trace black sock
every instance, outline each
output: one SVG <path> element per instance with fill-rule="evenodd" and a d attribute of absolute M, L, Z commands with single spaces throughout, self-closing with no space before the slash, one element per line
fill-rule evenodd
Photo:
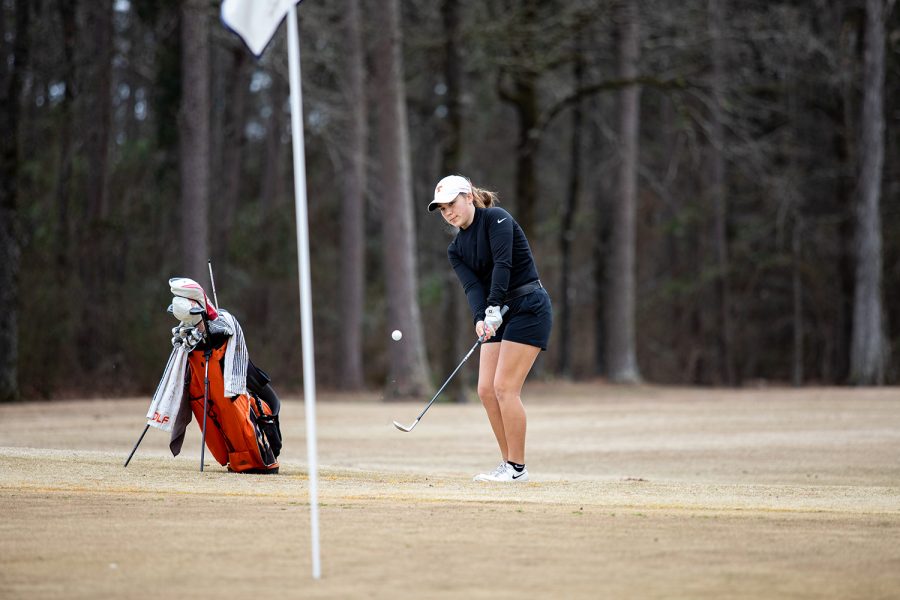
<path fill-rule="evenodd" d="M 507 461 L 507 465 L 508 464 L 513 467 L 516 472 L 521 472 L 524 470 L 525 466 L 526 465 L 522 464 L 515 463 L 511 461 Z"/>

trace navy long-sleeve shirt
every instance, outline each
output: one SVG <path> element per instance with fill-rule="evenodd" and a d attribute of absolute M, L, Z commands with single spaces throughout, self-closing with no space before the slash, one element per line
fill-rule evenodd
<path fill-rule="evenodd" d="M 476 208 L 473 222 L 465 229 L 460 229 L 448 248 L 448 258 L 464 289 L 476 323 L 484 319 L 486 306 L 501 306 L 509 291 L 538 279 L 538 273 L 530 247 L 523 231 L 507 211 L 498 207 Z"/>

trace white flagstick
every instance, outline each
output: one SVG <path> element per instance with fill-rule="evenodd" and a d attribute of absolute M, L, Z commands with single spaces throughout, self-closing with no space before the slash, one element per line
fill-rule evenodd
<path fill-rule="evenodd" d="M 317 458 L 315 408 L 315 377 L 313 347 L 313 332 L 309 254 L 305 163 L 299 41 L 296 5 L 292 5 L 287 16 L 291 114 L 296 218 L 301 308 L 303 370 L 309 483 L 312 554 L 312 577 L 318 580 L 321 575 L 319 539 Z"/>

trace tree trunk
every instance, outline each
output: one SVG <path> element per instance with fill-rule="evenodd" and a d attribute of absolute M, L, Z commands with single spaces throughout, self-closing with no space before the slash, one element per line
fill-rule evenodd
<path fill-rule="evenodd" d="M 275 226 L 275 220 L 279 213 L 279 207 L 286 203 L 286 199 L 294 200 L 288 187 L 290 179 L 287 173 L 287 160 L 290 156 L 284 151 L 289 147 L 281 140 L 288 120 L 286 105 L 290 95 L 289 84 L 281 74 L 272 70 L 270 74 L 272 81 L 268 94 L 271 113 L 268 119 L 260 194 L 261 227 L 268 231 Z M 273 319 L 277 318 L 273 309 L 277 304 L 277 293 L 266 286 L 260 290 L 258 312 L 264 330 L 268 330 L 275 326 Z M 275 258 L 277 242 L 268 235 L 261 240 L 259 261 L 264 269 L 272 269 Z M 284 54 L 287 49 L 282 37 L 276 36 L 267 52 Z"/>
<path fill-rule="evenodd" d="M 518 124 L 518 137 L 516 149 L 515 186 L 515 218 L 525 233 L 534 236 L 535 217 L 534 213 L 537 200 L 537 183 L 535 157 L 539 141 L 532 136 L 539 135 L 538 122 L 540 116 L 537 85 L 538 76 L 529 66 L 535 51 L 534 46 L 536 42 L 531 35 L 524 35 L 521 40 L 517 53 L 521 58 L 522 64 L 514 65 L 511 75 L 511 88 L 506 88 L 501 80 L 498 90 L 501 99 L 511 105 L 516 112 Z M 537 0 L 515 0 L 506 4 L 506 10 L 521 10 L 523 17 L 522 27 L 528 30 L 538 29 Z"/>
<path fill-rule="evenodd" d="M 446 97 L 447 112 L 442 130 L 443 148 L 441 159 L 441 176 L 462 172 L 463 133 L 463 121 L 461 97 L 463 74 L 463 62 L 458 41 L 460 34 L 460 6 L 457 0 L 444 0 L 441 4 L 444 41 L 444 75 L 447 88 Z M 467 350 L 464 343 L 471 338 L 472 330 L 466 317 L 468 304 L 464 302 L 459 281 L 452 269 L 448 268 L 441 308 L 443 336 L 450 347 L 441 352 L 441 373 L 451 373 Z M 464 373 L 460 373 L 450 383 L 445 391 L 446 396 L 459 403 L 467 402 L 471 393 L 471 385 Z"/>
<path fill-rule="evenodd" d="M 858 196 L 856 205 L 854 310 L 851 346 L 851 381 L 858 385 L 880 385 L 885 382 L 888 351 L 882 296 L 882 243 L 881 220 L 879 211 L 884 155 L 884 121 L 885 29 L 883 0 L 866 0 L 866 25 L 863 76 L 863 97 L 860 123 L 861 129 L 859 148 Z"/>
<path fill-rule="evenodd" d="M 383 238 L 386 283 L 387 327 L 401 330 L 404 336 L 402 342 L 387 341 L 389 364 L 386 397 L 394 399 L 405 397 L 423 397 L 430 387 L 422 333 L 415 260 L 415 233 L 412 212 L 412 187 L 403 67 L 399 0 L 386 0 L 375 13 L 374 21 L 379 37 L 375 53 L 375 66 L 380 88 L 377 98 L 379 152 L 382 164 L 381 174 Z"/>
<path fill-rule="evenodd" d="M 76 93 L 79 70 L 76 56 L 78 36 L 77 15 L 79 4 L 73 0 L 59 0 L 57 4 L 62 34 L 61 44 L 63 69 L 62 78 L 65 89 L 58 111 L 57 129 L 59 133 L 58 149 L 59 163 L 56 174 L 55 197 L 56 212 L 54 248 L 55 258 L 55 282 L 58 287 L 59 297 L 68 298 L 81 297 L 82 291 L 76 287 L 84 275 L 83 268 L 75 268 L 92 262 L 84 253 L 85 249 L 75 224 L 81 213 L 75 209 L 73 199 L 73 167 L 76 145 L 74 129 L 76 122 Z M 90 323 L 91 315 L 80 319 L 84 303 L 60 302 L 54 314 L 58 329 L 56 335 L 69 341 L 60 345 L 57 360 L 63 370 L 78 371 L 79 359 L 92 352 L 78 351 L 82 344 L 72 336 L 80 329 L 84 332 L 89 328 L 84 323 Z M 95 356 L 89 354 L 89 364 L 94 365 Z M 75 198 L 81 198 L 82 194 L 77 194 Z M 83 333 L 89 338 L 89 333 Z"/>
<path fill-rule="evenodd" d="M 853 16 L 843 13 L 837 26 L 848 34 L 841 37 L 838 78 L 840 82 L 840 115 L 839 142 L 837 146 L 837 154 L 841 165 L 848 174 L 839 178 L 835 196 L 836 205 L 845 207 L 838 229 L 840 248 L 839 272 L 840 276 L 840 295 L 835 299 L 838 306 L 837 318 L 834 325 L 835 337 L 833 362 L 836 380 L 849 382 L 851 378 L 851 364 L 854 312 L 855 276 L 857 258 L 855 248 L 855 197 L 857 182 L 855 170 L 859 163 L 858 145 L 859 115 L 856 111 L 855 100 L 858 91 L 854 76 L 858 50 L 858 27 Z"/>
<path fill-rule="evenodd" d="M 608 374 L 606 354 L 606 303 L 608 298 L 607 255 L 610 245 L 610 222 L 609 213 L 610 205 L 608 188 L 602 181 L 592 178 L 593 185 L 589 186 L 592 197 L 593 219 L 592 226 L 594 232 L 591 251 L 592 263 L 593 295 L 594 341 L 593 375 L 604 377 Z M 592 156 L 601 156 L 604 136 L 596 125 L 589 130 L 591 134 L 588 153 Z M 589 111 L 595 109 L 596 103 L 592 102 Z"/>
<path fill-rule="evenodd" d="M 56 242 L 57 265 L 62 289 L 68 292 L 68 275 L 70 271 L 72 246 L 70 240 L 72 230 L 71 223 L 71 197 L 73 153 L 72 124 L 74 117 L 74 108 L 77 70 L 75 56 L 77 28 L 76 12 L 77 2 L 70 0 L 59 0 L 58 4 L 63 34 L 62 44 L 65 92 L 59 110 L 59 164 L 56 188 L 57 219 Z"/>
<path fill-rule="evenodd" d="M 233 230 L 235 217 L 240 205 L 242 177 L 242 161 L 245 138 L 244 134 L 245 116 L 249 84 L 247 75 L 248 53 L 242 45 L 230 49 L 227 69 L 228 75 L 230 101 L 223 116 L 225 120 L 221 178 L 223 186 L 214 210 L 215 218 L 211 219 L 210 231 L 214 233 L 215 239 L 209 242 L 219 258 L 227 255 L 229 234 Z"/>
<path fill-rule="evenodd" d="M 20 396 L 18 370 L 19 329 L 18 325 L 19 309 L 20 255 L 21 249 L 17 195 L 18 171 L 19 113 L 23 74 L 28 60 L 28 46 L 29 8 L 31 3 L 27 0 L 15 0 L 12 31 L 7 31 L 8 3 L 0 6 L 0 48 L 5 59 L 0 66 L 0 403 L 18 400 Z M 11 53 L 8 46 L 11 42 Z"/>
<path fill-rule="evenodd" d="M 520 76 L 515 83 L 516 110 L 518 115 L 519 131 L 516 158 L 515 184 L 516 220 L 527 235 L 537 235 L 534 228 L 535 220 L 534 210 L 537 194 L 537 183 L 535 157 L 537 145 L 530 137 L 536 132 L 539 115 L 536 78 L 529 74 Z"/>
<path fill-rule="evenodd" d="M 802 222 L 798 211 L 796 211 L 792 231 L 792 280 L 793 302 L 793 353 L 792 382 L 794 386 L 801 386 L 804 381 L 804 340 L 805 336 L 803 314 L 803 287 L 800 267 L 802 263 L 801 253 L 802 245 Z"/>
<path fill-rule="evenodd" d="M 130 92 L 125 104 L 125 108 L 121 131 L 128 146 L 136 145 L 140 140 L 144 129 L 141 125 L 141 121 L 135 116 L 138 103 L 139 92 L 144 93 L 144 80 L 133 66 L 137 64 L 142 53 L 142 49 L 135 41 L 139 39 L 141 28 L 140 21 L 134 10 L 130 10 L 127 17 L 127 23 L 123 36 L 131 42 L 123 53 L 123 58 L 130 67 L 124 70 L 123 79 Z"/>
<path fill-rule="evenodd" d="M 267 127 L 265 151 L 265 160 L 260 194 L 262 201 L 261 205 L 266 217 L 270 217 L 270 213 L 284 202 L 289 193 L 286 184 L 288 180 L 285 167 L 285 145 L 282 141 L 282 137 L 286 123 L 286 98 L 289 98 L 289 88 L 284 78 L 278 72 L 271 72 L 272 81 L 268 94 L 271 107 L 271 114 L 268 120 Z M 280 44 L 277 37 L 268 52 L 286 52 L 286 45 Z M 267 225 L 264 218 L 263 225 Z"/>
<path fill-rule="evenodd" d="M 724 116 L 724 97 L 723 88 L 726 75 L 724 61 L 723 30 L 725 22 L 721 0 L 708 0 L 709 24 L 711 41 L 712 75 L 711 86 L 712 94 L 710 131 L 711 173 L 710 193 L 713 206 L 714 222 L 714 240 L 716 264 L 715 291 L 718 331 L 716 337 L 716 351 L 719 363 L 719 378 L 729 385 L 736 384 L 734 364 L 732 353 L 733 344 L 732 325 L 730 314 L 730 296 L 728 282 L 729 261 L 728 257 L 725 159 L 724 155 L 725 139 L 723 122 Z"/>
<path fill-rule="evenodd" d="M 636 292 L 636 222 L 638 153 L 639 149 L 640 85 L 631 85 L 620 91 L 620 133 L 621 155 L 618 180 L 618 197 L 614 200 L 609 269 L 609 274 L 606 353 L 610 379 L 615 382 L 634 383 L 641 381 L 636 352 L 635 312 Z M 622 6 L 620 27 L 621 37 L 619 44 L 620 77 L 627 79 L 637 77 L 640 52 L 640 35 L 636 0 L 629 0 Z"/>
<path fill-rule="evenodd" d="M 562 225 L 560 229 L 559 242 L 561 259 L 560 302 L 559 316 L 560 324 L 558 339 L 560 350 L 558 368 L 559 374 L 565 377 L 572 377 L 571 352 L 572 347 L 571 332 L 571 314 L 574 301 L 574 287 L 571 282 L 571 246 L 575 236 L 574 218 L 581 185 L 581 171 L 580 167 L 582 130 L 582 105 L 579 101 L 572 109 L 572 128 L 570 144 L 570 168 L 566 202 L 563 206 Z M 584 78 L 583 49 L 580 32 L 576 40 L 574 71 L 574 86 L 576 90 L 582 87 Z"/>
<path fill-rule="evenodd" d="M 340 361 L 340 388 L 347 390 L 361 390 L 365 386 L 362 350 L 363 346 L 363 316 L 365 296 L 365 236 L 364 223 L 367 185 L 368 111 L 365 83 L 365 57 L 360 0 L 349 0 L 346 17 L 346 41 L 348 81 L 345 96 L 350 114 L 350 123 L 346 154 L 348 163 L 341 189 L 341 304 L 342 326 Z"/>
<path fill-rule="evenodd" d="M 85 52 L 83 77 L 80 88 L 84 121 L 89 123 L 83 143 L 83 154 L 87 162 L 85 186 L 87 201 L 85 208 L 88 223 L 96 224 L 109 218 L 108 186 L 108 164 L 110 132 L 112 120 L 112 93 L 113 3 L 108 0 L 83 3 L 85 11 L 84 35 L 80 36 L 79 46 L 83 46 Z"/>
<path fill-rule="evenodd" d="M 108 249 L 117 246 L 110 220 L 108 161 L 112 120 L 113 3 L 109 0 L 82 3 L 83 25 L 78 31 L 77 48 L 78 63 L 82 66 L 75 98 L 77 123 L 90 123 L 82 129 L 80 154 L 86 162 L 83 184 L 75 189 L 84 189 L 84 202 L 78 242 L 80 252 L 78 267 L 84 289 L 84 301 L 76 339 L 80 349 L 78 356 L 84 372 L 100 385 L 108 383 L 108 379 L 114 376 L 119 340 L 108 328 L 97 328 L 111 307 L 118 304 L 116 295 L 121 290 L 111 282 L 112 257 Z"/>
<path fill-rule="evenodd" d="M 207 270 L 207 261 L 209 257 L 209 163 L 210 143 L 209 114 L 210 110 L 209 89 L 209 4 L 203 0 L 186 0 L 182 6 L 182 98 L 179 114 L 180 136 L 181 217 L 182 266 L 185 270 L 184 275 L 202 282 Z"/>

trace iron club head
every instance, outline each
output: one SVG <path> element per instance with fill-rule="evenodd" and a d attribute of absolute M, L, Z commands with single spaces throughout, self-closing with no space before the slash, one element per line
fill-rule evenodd
<path fill-rule="evenodd" d="M 393 425 L 398 429 L 405 432 L 411 432 L 412 430 L 418 422 L 418 420 L 416 420 L 411 426 L 407 427 L 404 426 L 396 421 L 393 421 Z"/>

